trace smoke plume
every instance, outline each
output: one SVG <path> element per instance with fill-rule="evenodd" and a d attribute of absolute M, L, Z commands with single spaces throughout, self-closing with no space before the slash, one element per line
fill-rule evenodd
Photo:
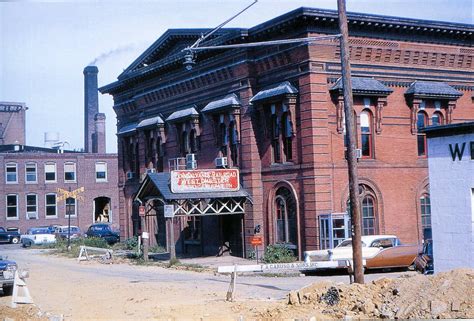
<path fill-rule="evenodd" d="M 96 64 L 101 62 L 115 55 L 118 55 L 122 53 L 134 50 L 137 47 L 133 44 L 129 44 L 127 45 L 121 46 L 103 53 L 98 56 L 87 65 L 91 66 L 95 66 Z"/>

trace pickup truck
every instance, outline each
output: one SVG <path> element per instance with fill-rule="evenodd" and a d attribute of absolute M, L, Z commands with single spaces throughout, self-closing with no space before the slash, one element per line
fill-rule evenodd
<path fill-rule="evenodd" d="M 12 293 L 14 283 L 14 279 L 15 271 L 17 270 L 17 266 L 16 262 L 9 260 L 5 257 L 0 256 L 0 288 L 2 288 L 4 296 L 5 295 L 11 295 Z"/>
<path fill-rule="evenodd" d="M 7 243 L 18 244 L 20 240 L 21 234 L 17 231 L 9 231 L 6 229 L 2 227 L 0 227 L 0 243 Z"/>

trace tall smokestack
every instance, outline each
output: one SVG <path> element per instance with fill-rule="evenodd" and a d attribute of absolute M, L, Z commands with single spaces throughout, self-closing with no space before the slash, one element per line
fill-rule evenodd
<path fill-rule="evenodd" d="M 98 68 L 95 66 L 86 66 L 83 71 L 84 77 L 84 120 L 85 124 L 84 129 L 84 149 L 87 154 L 93 152 L 93 138 L 95 131 L 95 123 L 94 116 L 99 113 L 98 102 Z"/>

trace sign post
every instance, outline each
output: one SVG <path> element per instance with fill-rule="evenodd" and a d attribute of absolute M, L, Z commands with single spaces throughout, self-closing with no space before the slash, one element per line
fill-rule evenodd
<path fill-rule="evenodd" d="M 169 246 L 170 256 L 170 260 L 174 260 L 176 257 L 175 243 L 174 234 L 174 219 L 173 219 L 175 215 L 174 210 L 174 205 L 164 205 L 164 217 L 166 218 L 168 226 L 169 232 L 169 239 L 170 243 Z"/>
<path fill-rule="evenodd" d="M 71 215 L 75 215 L 72 212 L 71 204 L 67 204 L 67 199 L 70 198 L 77 200 L 84 200 L 84 198 L 80 195 L 78 194 L 84 192 L 84 187 L 81 187 L 75 190 L 71 191 L 71 187 L 70 186 L 68 190 L 60 189 L 62 188 L 57 188 L 57 192 L 62 195 L 57 197 L 57 201 L 62 201 L 63 199 L 66 203 L 66 214 L 68 217 L 68 242 L 67 246 L 68 252 L 70 249 L 70 238 L 71 230 L 70 232 L 71 224 Z M 74 205 L 77 207 L 77 204 Z M 78 224 L 79 226 L 79 222 L 78 220 Z"/>
<path fill-rule="evenodd" d="M 139 215 L 141 219 L 142 234 L 143 248 L 143 253 L 144 261 L 148 263 L 148 256 L 149 236 L 146 227 L 146 215 L 145 206 L 141 205 L 139 207 Z"/>
<path fill-rule="evenodd" d="M 250 242 L 254 247 L 256 255 L 256 259 L 257 263 L 259 262 L 258 247 L 263 244 L 263 240 L 262 236 L 257 235 L 252 237 Z"/>

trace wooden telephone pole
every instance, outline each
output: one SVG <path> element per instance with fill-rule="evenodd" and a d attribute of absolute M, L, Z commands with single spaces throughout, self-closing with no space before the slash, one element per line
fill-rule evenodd
<path fill-rule="evenodd" d="M 359 193 L 359 186 L 357 169 L 355 125 L 354 121 L 352 88 L 351 77 L 351 72 L 349 59 L 348 34 L 348 26 L 347 21 L 345 0 L 337 0 L 338 8 L 339 26 L 341 35 L 340 39 L 341 61 L 341 66 L 343 89 L 346 133 L 348 140 L 347 153 L 349 184 L 350 204 L 352 228 L 352 241 L 354 272 L 354 282 L 364 284 L 363 263 L 362 258 L 361 225 L 360 204 Z"/>

